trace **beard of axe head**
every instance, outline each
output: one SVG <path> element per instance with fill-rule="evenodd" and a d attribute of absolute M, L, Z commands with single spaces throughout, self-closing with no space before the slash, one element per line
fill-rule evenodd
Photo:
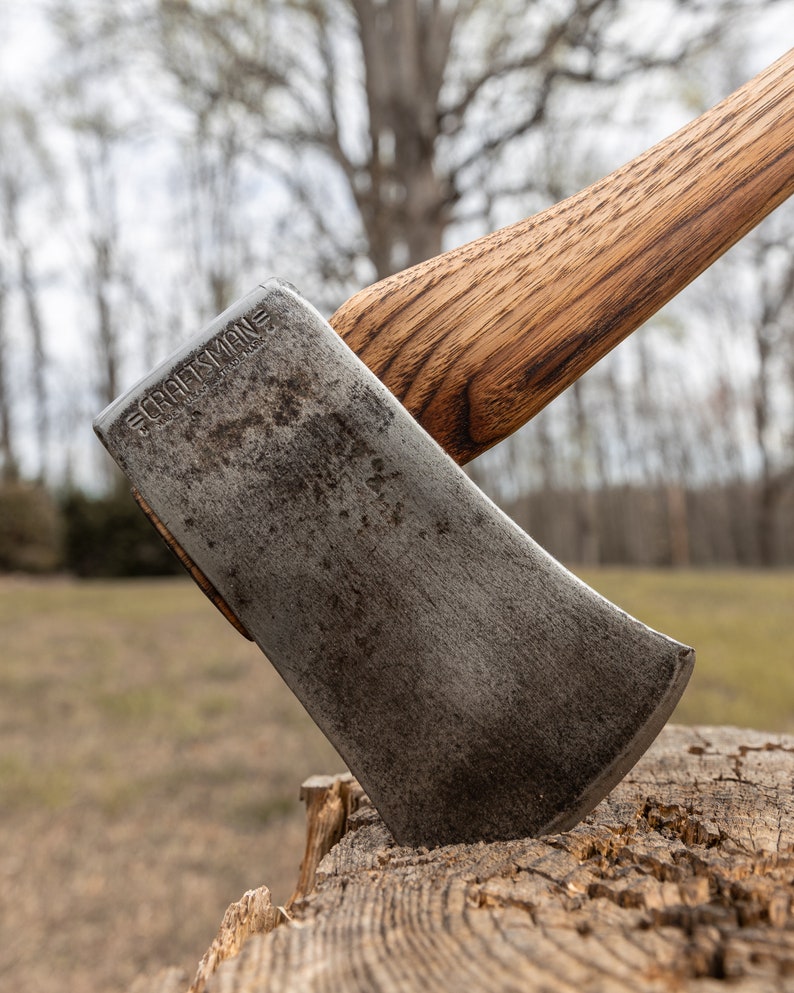
<path fill-rule="evenodd" d="M 624 776 L 662 728 L 687 683 L 695 653 L 631 618 L 574 577 L 526 535 L 483 494 L 305 300 L 290 285 L 274 279 L 241 300 L 98 417 L 94 429 L 166 531 L 263 651 L 359 780 L 399 843 L 428 846 L 535 835 L 571 828 Z"/>

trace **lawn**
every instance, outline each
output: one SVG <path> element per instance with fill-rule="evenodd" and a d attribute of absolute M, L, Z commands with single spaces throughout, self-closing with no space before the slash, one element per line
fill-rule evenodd
<path fill-rule="evenodd" d="M 794 571 L 640 571 L 603 569 L 592 572 L 579 571 L 580 577 L 617 604 L 652 627 L 696 649 L 696 669 L 672 720 L 684 723 L 728 724 L 794 733 Z"/>
<path fill-rule="evenodd" d="M 249 888 L 267 883 L 280 903 L 286 900 L 297 877 L 303 839 L 303 812 L 298 801 L 299 782 L 315 771 L 339 771 L 342 764 L 258 650 L 234 631 L 188 580 L 103 583 L 0 581 L 0 988 L 25 993 L 124 991 L 138 973 L 171 963 L 191 971 L 211 940 L 226 906 Z"/>
<path fill-rule="evenodd" d="M 0 579 L 0 987 L 24 993 L 124 991 L 136 975 L 171 963 L 192 970 L 214 934 L 226 906 L 248 889 L 266 882 L 283 903 L 295 881 L 303 838 L 303 813 L 297 800 L 299 783 L 311 773 L 338 771 L 342 764 L 257 649 L 242 639 L 187 580 L 102 583 Z M 794 573 L 598 571 L 581 574 L 597 590 L 647 623 L 698 648 L 696 672 L 675 716 L 676 721 L 748 725 L 794 732 Z"/>

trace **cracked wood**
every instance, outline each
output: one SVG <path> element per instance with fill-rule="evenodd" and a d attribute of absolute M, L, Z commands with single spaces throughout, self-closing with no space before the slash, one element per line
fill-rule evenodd
<path fill-rule="evenodd" d="M 206 993 L 307 993 L 342 990 L 458 993 L 462 990 L 619 993 L 669 991 L 768 993 L 794 990 L 794 795 L 794 738 L 726 728 L 687 728 L 670 726 L 627 777 L 584 822 L 571 831 L 538 839 L 415 850 L 397 847 L 365 797 L 358 809 L 338 802 L 340 787 L 329 783 L 329 802 L 325 806 L 316 787 L 308 796 L 333 840 L 345 821 L 348 830 L 316 869 L 314 890 L 291 904 L 290 919 L 267 934 L 255 935 L 207 981 Z M 309 850 L 323 851 L 315 831 Z"/>

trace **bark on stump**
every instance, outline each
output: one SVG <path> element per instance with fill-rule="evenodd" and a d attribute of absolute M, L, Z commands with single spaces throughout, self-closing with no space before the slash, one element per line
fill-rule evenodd
<path fill-rule="evenodd" d="M 575 830 L 538 839 L 415 850 L 397 847 L 354 780 L 316 777 L 305 785 L 309 831 L 300 887 L 285 911 L 264 912 L 269 896 L 264 888 L 259 893 L 258 926 L 242 926 L 232 907 L 227 914 L 231 930 L 222 929 L 192 988 L 209 993 L 258 993 L 474 991 L 532 993 L 637 991 L 794 991 L 794 737 L 725 728 L 668 727 L 626 779 Z M 236 907 L 251 907 L 251 893 Z"/>

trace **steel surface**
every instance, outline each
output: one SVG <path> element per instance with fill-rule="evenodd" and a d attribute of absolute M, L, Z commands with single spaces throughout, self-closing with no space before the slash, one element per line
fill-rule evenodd
<path fill-rule="evenodd" d="M 271 281 L 242 300 L 109 408 L 95 422 L 98 435 L 166 527 L 215 586 L 355 774 L 400 843 L 426 845 L 507 838 L 559 830 L 574 825 L 632 766 L 667 720 L 688 679 L 695 653 L 629 617 L 563 568 L 487 499 L 300 295 L 281 281 Z"/>

